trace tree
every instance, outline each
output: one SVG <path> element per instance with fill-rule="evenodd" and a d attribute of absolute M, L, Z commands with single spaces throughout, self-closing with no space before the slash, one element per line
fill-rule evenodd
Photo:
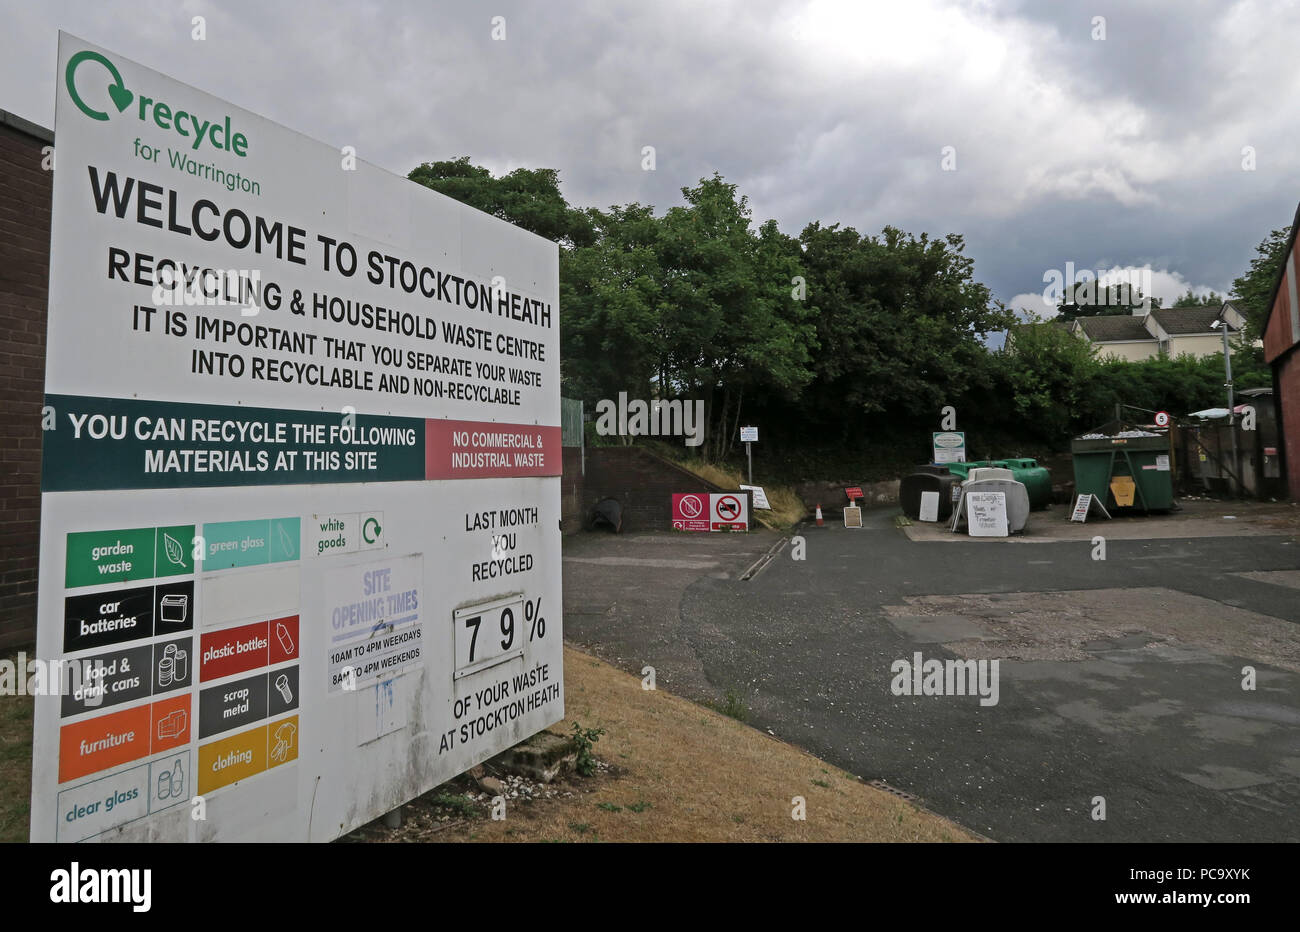
<path fill-rule="evenodd" d="M 663 390 L 703 399 L 708 427 L 703 454 L 710 459 L 722 458 L 734 442 L 733 422 L 738 424 L 746 394 L 758 388 L 794 399 L 813 377 L 811 349 L 815 346 L 814 310 L 791 296 L 792 282 L 801 271 L 795 242 L 780 234 L 774 222 L 765 223 L 757 236 L 751 229 L 748 199 L 716 174 L 693 187 L 681 189 L 687 205 L 668 209 L 660 224 L 660 261 L 664 276 L 661 309 L 666 352 L 662 363 Z"/>
<path fill-rule="evenodd" d="M 1095 280 L 1091 279 L 1072 284 L 1066 288 L 1058 308 L 1058 317 L 1067 322 L 1081 317 L 1130 315 L 1138 308 L 1160 308 L 1159 298 L 1148 299 L 1140 291 L 1127 284 L 1102 286 Z"/>
<path fill-rule="evenodd" d="M 593 232 L 592 243 L 560 253 L 561 357 L 563 391 L 568 395 L 591 400 L 616 397 L 619 391 L 627 391 L 632 398 L 649 398 L 657 380 L 662 384 L 661 363 L 666 353 L 666 335 L 660 314 L 664 278 L 659 259 L 659 223 L 650 206 L 632 204 L 603 211 L 591 209 L 586 213 Z"/>
<path fill-rule="evenodd" d="M 1003 350 L 996 357 L 996 368 L 1002 389 L 997 395 L 1010 400 L 1014 421 L 1021 425 L 1021 433 L 1033 432 L 1050 443 L 1071 434 L 1094 407 L 1093 383 L 1101 367 L 1094 347 L 1087 341 L 1035 316 L 1027 323 L 1010 329 Z"/>
<path fill-rule="evenodd" d="M 1194 294 L 1193 290 L 1189 287 L 1187 292 L 1173 303 L 1172 307 L 1203 306 L 1220 306 L 1224 303 L 1224 299 L 1212 290 L 1208 294 L 1199 297 Z"/>
<path fill-rule="evenodd" d="M 964 240 L 956 235 L 933 239 L 926 234 L 916 237 L 888 225 L 879 236 L 861 236 L 855 229 L 811 223 L 801 233 L 809 300 L 817 305 L 817 340 L 821 347 L 814 364 L 816 380 L 804 394 L 804 405 L 786 416 L 803 431 L 838 445 L 863 441 L 866 431 L 889 434 L 935 420 L 941 407 L 956 403 L 981 376 L 988 356 L 981 338 L 1011 326 L 1015 315 L 993 302 L 988 289 L 973 279 L 973 261 L 963 254 Z"/>
<path fill-rule="evenodd" d="M 585 212 L 592 229 L 592 242 L 561 254 L 562 353 L 564 391 L 588 399 L 613 398 L 622 390 L 632 398 L 702 400 L 705 406 L 705 441 L 699 452 L 708 459 L 721 459 L 735 443 L 734 434 L 748 397 L 763 396 L 795 397 L 813 376 L 810 362 L 816 332 L 810 318 L 817 312 L 791 296 L 793 281 L 801 272 L 799 245 L 769 221 L 756 232 L 751 227 L 747 199 L 736 195 L 736 187 L 716 175 L 682 191 L 686 202 L 656 219 L 651 207 L 635 204 Z"/>
<path fill-rule="evenodd" d="M 1262 336 L 1264 323 L 1270 309 L 1272 294 L 1285 259 L 1287 245 L 1290 235 L 1290 226 L 1272 232 L 1256 247 L 1256 255 L 1251 261 L 1248 271 L 1233 281 L 1232 299 L 1248 320 L 1247 332 L 1254 338 Z"/>
<path fill-rule="evenodd" d="M 551 169 L 517 169 L 499 178 L 494 178 L 488 169 L 471 164 L 468 155 L 456 159 L 423 163 L 408 174 L 409 179 L 564 246 L 589 245 L 594 235 L 588 213 L 570 206 L 560 192 L 558 171 Z"/>

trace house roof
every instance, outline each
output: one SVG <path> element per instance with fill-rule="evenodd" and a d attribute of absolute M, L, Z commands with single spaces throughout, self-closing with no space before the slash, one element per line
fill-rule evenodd
<path fill-rule="evenodd" d="M 1081 317 L 1077 319 L 1088 338 L 1094 342 L 1143 341 L 1154 341 L 1154 337 L 1143 325 L 1142 318 L 1129 315 L 1107 315 L 1109 316 Z"/>
<path fill-rule="evenodd" d="M 1201 306 L 1197 305 L 1154 309 L 1151 312 L 1156 321 L 1165 332 L 1171 335 L 1197 334 L 1214 332 L 1210 325 L 1221 316 L 1222 306 Z"/>

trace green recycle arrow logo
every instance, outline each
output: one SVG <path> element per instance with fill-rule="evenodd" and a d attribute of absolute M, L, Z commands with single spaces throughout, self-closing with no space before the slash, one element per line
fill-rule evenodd
<path fill-rule="evenodd" d="M 109 119 L 109 113 L 91 108 L 85 103 L 77 91 L 74 75 L 77 68 L 85 61 L 97 61 L 105 67 L 115 82 L 108 86 L 108 93 L 119 112 L 125 111 L 134 98 L 133 92 L 126 88 L 119 72 L 115 65 L 100 53 L 88 50 L 84 50 L 73 55 L 69 60 L 65 74 L 65 82 L 71 98 L 75 105 L 85 114 L 94 120 L 105 121 Z"/>

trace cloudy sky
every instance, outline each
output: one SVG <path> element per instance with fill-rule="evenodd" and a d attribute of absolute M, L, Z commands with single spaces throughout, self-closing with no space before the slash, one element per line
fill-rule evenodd
<path fill-rule="evenodd" d="M 772 217 L 792 235 L 813 219 L 875 233 L 888 223 L 916 233 L 964 234 L 980 280 L 1013 306 L 1039 306 L 1050 270 L 1150 266 L 1154 293 L 1167 301 L 1190 288 L 1226 292 L 1268 232 L 1290 223 L 1300 196 L 1300 69 L 1295 66 L 1300 7 L 1294 0 L 1142 0 L 741 2 L 502 2 L 294 2 L 61 2 L 10 5 L 0 48 L 0 108 L 52 127 L 57 29 L 67 31 L 324 141 L 356 147 L 360 157 L 403 175 L 419 162 L 465 155 L 499 173 L 521 166 L 557 168 L 570 203 L 586 207 L 638 201 L 664 209 L 680 202 L 680 188 L 717 170 L 749 196 L 756 221 Z M 206 40 L 191 39 L 194 16 L 205 17 Z M 655 171 L 642 170 L 644 146 L 655 149 Z M 497 16 L 504 18 L 505 41 L 492 38 Z"/>

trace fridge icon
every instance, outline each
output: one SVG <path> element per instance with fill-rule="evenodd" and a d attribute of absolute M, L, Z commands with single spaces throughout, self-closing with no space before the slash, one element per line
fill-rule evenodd
<path fill-rule="evenodd" d="M 184 623 L 187 619 L 189 595 L 170 594 L 162 597 L 160 601 L 161 621 L 171 623 Z"/>

